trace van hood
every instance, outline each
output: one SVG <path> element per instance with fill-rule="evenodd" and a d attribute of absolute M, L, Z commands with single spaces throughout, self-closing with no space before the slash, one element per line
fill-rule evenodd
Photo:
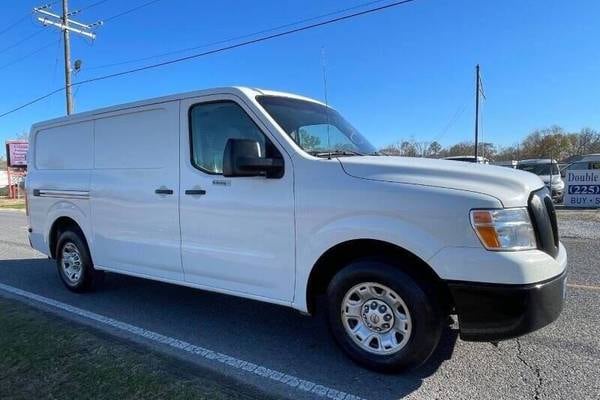
<path fill-rule="evenodd" d="M 381 181 L 430 186 L 475 192 L 495 197 L 506 207 L 512 207 L 525 206 L 532 191 L 542 188 L 544 184 L 539 177 L 531 173 L 504 167 L 448 160 L 387 156 L 354 156 L 338 158 L 344 170 L 348 175 L 358 178 Z"/>

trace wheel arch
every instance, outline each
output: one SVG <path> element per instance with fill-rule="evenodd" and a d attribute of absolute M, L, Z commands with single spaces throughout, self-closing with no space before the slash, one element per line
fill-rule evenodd
<path fill-rule="evenodd" d="M 45 226 L 41 231 L 45 233 L 43 239 L 49 252 L 45 253 L 53 259 L 56 255 L 56 239 L 58 241 L 57 228 L 71 225 L 75 227 L 81 232 L 82 238 L 88 248 L 88 251 L 92 250 L 93 245 L 92 240 L 92 232 L 89 217 L 89 207 L 88 200 L 68 201 L 70 200 L 61 199 L 51 204 L 46 211 Z"/>
<path fill-rule="evenodd" d="M 49 253 L 51 258 L 56 259 L 56 249 L 58 242 L 58 240 L 62 232 L 70 229 L 75 231 L 81 234 L 81 238 L 86 246 L 88 247 L 88 254 L 89 252 L 89 245 L 85 234 L 82 228 L 78 222 L 74 219 L 69 216 L 60 216 L 54 220 L 49 230 L 48 235 L 48 239 Z"/>
<path fill-rule="evenodd" d="M 394 266 L 398 267 L 414 278 L 425 282 L 432 283 L 434 288 L 449 310 L 452 306 L 452 300 L 445 283 L 425 261 L 407 249 L 385 241 L 373 239 L 354 239 L 339 243 L 331 247 L 321 255 L 311 269 L 306 288 L 306 303 L 308 312 L 312 314 L 316 311 L 317 298 L 326 292 L 327 287 L 333 276 L 353 260 L 370 257 L 395 261 L 402 260 L 402 266 L 394 262 Z"/>

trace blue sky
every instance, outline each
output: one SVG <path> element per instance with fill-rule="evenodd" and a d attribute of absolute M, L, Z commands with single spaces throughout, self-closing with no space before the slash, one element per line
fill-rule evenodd
<path fill-rule="evenodd" d="M 259 44 L 166 67 L 79 87 L 75 95 L 76 112 L 170 93 L 226 85 L 243 85 L 289 91 L 323 99 L 321 48 L 325 49 L 330 104 L 341 112 L 378 147 L 409 138 L 421 141 L 439 140 L 444 146 L 473 138 L 474 65 L 480 62 L 487 99 L 482 107 L 483 139 L 504 145 L 514 144 L 532 130 L 556 124 L 573 131 L 588 126 L 600 130 L 600 1 L 553 1 L 417 0 L 412 3 L 370 15 Z M 80 37 L 72 37 L 73 59 L 83 59 L 83 69 L 74 82 L 170 58 L 162 58 L 111 67 L 102 66 L 221 40 L 362 4 L 369 0 L 271 1 L 201 1 L 163 0 L 109 22 L 97 30 L 97 40 L 92 43 Z M 58 30 L 40 27 L 32 17 L 0 36 L 0 114 L 62 85 L 63 81 L 62 48 L 55 43 L 29 58 L 6 68 L 1 67 L 59 38 Z M 64 94 L 60 93 L 42 102 L 0 119 L 0 141 L 27 130 L 32 123 L 65 114 Z M 78 15 L 80 21 L 93 22 L 143 3 L 147 0 L 109 0 Z M 18 0 L 0 5 L 0 31 L 44 1 Z M 37 30 L 45 31 L 9 51 L 1 51 Z M 84 7 L 98 0 L 70 0 L 70 9 Z"/>

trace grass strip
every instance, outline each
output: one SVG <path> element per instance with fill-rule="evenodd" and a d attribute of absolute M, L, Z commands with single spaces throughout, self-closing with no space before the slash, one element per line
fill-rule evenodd
<path fill-rule="evenodd" d="M 38 310 L 16 301 L 0 297 L 0 399 L 69 399 L 82 398 L 105 399 L 264 399 L 272 398 L 250 387 L 190 364 L 108 335 Z"/>

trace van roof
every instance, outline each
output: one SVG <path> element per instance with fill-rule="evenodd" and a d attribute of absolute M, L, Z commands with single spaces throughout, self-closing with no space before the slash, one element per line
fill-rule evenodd
<path fill-rule="evenodd" d="M 238 86 L 232 86 L 230 87 L 221 87 L 180 93 L 119 104 L 65 116 L 39 122 L 32 124 L 31 131 L 35 130 L 42 126 L 52 125 L 63 122 L 85 119 L 102 114 L 125 109 L 166 102 L 196 97 L 218 94 L 231 94 L 240 96 L 254 97 L 260 95 L 278 96 L 298 99 L 312 102 L 324 105 L 323 103 L 314 99 L 290 93 L 270 90 Z"/>
<path fill-rule="evenodd" d="M 521 160 L 520 159 L 519 164 L 542 164 L 557 163 L 557 161 L 553 159 L 527 159 L 523 160 Z"/>

